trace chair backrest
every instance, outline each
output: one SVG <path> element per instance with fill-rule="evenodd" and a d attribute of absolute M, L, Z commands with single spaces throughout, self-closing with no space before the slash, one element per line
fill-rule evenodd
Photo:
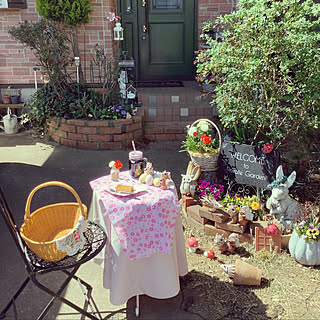
<path fill-rule="evenodd" d="M 30 264 L 25 254 L 26 250 L 25 251 L 26 246 L 22 238 L 21 238 L 19 230 L 15 223 L 14 219 L 8 205 L 2 189 L 0 188 L 0 212 L 11 235 L 16 245 L 18 250 L 26 265 L 26 266 L 30 267 Z"/>

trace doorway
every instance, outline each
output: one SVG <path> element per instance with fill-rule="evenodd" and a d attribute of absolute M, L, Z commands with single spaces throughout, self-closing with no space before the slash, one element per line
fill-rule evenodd
<path fill-rule="evenodd" d="M 128 51 L 128 55 L 135 59 L 137 71 L 137 80 L 142 81 L 183 80 L 189 80 L 193 79 L 193 54 L 195 49 L 194 45 L 195 19 L 195 0 L 120 0 L 120 6 L 121 14 L 124 33 L 123 50 Z"/>

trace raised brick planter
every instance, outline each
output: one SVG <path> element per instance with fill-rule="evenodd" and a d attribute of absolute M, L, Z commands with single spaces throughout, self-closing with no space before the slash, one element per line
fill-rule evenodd
<path fill-rule="evenodd" d="M 60 125 L 57 129 L 57 124 L 59 121 L 55 119 L 49 123 L 49 136 L 56 142 L 62 145 L 83 149 L 103 150 L 112 149 L 122 149 L 128 147 L 131 143 L 132 140 L 137 140 L 141 139 L 143 135 L 142 122 L 142 116 L 136 116 L 132 119 L 110 120 L 85 120 L 69 119 L 71 120 L 61 119 Z"/>

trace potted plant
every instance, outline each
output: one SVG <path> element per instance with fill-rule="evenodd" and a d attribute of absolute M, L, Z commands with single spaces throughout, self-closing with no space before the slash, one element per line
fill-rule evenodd
<path fill-rule="evenodd" d="M 207 119 L 199 119 L 189 126 L 187 126 L 187 131 L 186 140 L 182 142 L 182 148 L 189 153 L 191 159 L 194 164 L 199 165 L 202 171 L 212 171 L 218 169 L 218 160 L 220 152 L 221 146 L 221 135 L 219 129 L 211 120 Z M 218 136 L 216 139 L 216 134 Z"/>
<path fill-rule="evenodd" d="M 3 104 L 11 104 L 11 88 L 9 85 L 8 88 L 6 91 L 2 96 L 2 100 Z"/>
<path fill-rule="evenodd" d="M 12 89 L 11 99 L 11 103 L 14 104 L 19 104 L 20 102 L 21 92 L 20 88 L 19 90 L 15 89 L 13 91 Z"/>
<path fill-rule="evenodd" d="M 319 211 L 317 216 L 313 210 L 309 211 L 311 207 L 307 204 L 304 209 L 304 213 L 309 212 L 309 216 L 303 218 L 294 225 L 294 230 L 289 241 L 289 250 L 292 257 L 298 262 L 304 265 L 313 266 L 320 265 L 320 222 Z"/>

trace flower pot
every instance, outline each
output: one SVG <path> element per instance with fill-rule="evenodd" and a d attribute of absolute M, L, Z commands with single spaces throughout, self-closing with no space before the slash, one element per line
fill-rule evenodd
<path fill-rule="evenodd" d="M 294 231 L 290 239 L 289 244 L 289 251 L 292 257 L 298 262 L 304 265 L 311 266 L 320 265 L 320 241 L 316 241 L 312 240 L 309 242 L 305 240 L 305 239 L 301 237 Z"/>
<path fill-rule="evenodd" d="M 18 95 L 12 95 L 11 98 L 11 103 L 14 104 L 19 104 L 20 102 L 20 96 Z"/>
<path fill-rule="evenodd" d="M 233 283 L 236 285 L 259 285 L 261 284 L 261 280 L 262 272 L 259 268 L 253 266 L 239 259 L 236 259 L 235 269 L 235 273 L 233 279 Z"/>
<path fill-rule="evenodd" d="M 11 96 L 4 95 L 3 94 L 2 99 L 3 104 L 11 104 Z"/>

